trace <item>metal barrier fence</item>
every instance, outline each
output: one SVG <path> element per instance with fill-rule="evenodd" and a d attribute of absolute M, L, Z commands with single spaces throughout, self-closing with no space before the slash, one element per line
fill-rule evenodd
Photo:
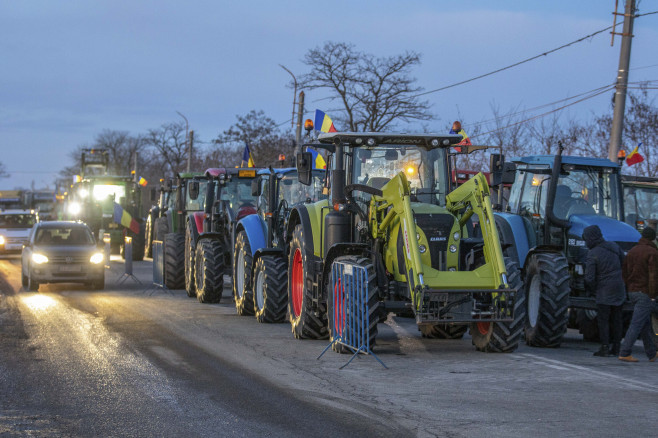
<path fill-rule="evenodd" d="M 341 369 L 350 364 L 359 353 L 365 353 L 374 357 L 383 367 L 388 368 L 371 350 L 369 331 L 370 323 L 370 314 L 368 300 L 369 292 L 368 288 L 369 280 L 366 267 L 347 262 L 333 262 L 331 288 L 329 292 L 333 294 L 333 313 L 329 316 L 332 320 L 332 342 L 323 350 L 318 359 L 337 342 L 353 351 L 353 355 Z"/>
<path fill-rule="evenodd" d="M 153 284 L 160 287 L 164 288 L 164 246 L 162 241 L 155 240 L 152 242 L 153 248 L 153 253 L 152 251 L 153 261 Z"/>

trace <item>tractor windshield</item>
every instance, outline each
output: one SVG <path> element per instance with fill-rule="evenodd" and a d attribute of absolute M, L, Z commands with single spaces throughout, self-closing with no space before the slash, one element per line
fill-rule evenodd
<path fill-rule="evenodd" d="M 310 185 L 306 186 L 299 183 L 297 172 L 286 173 L 280 180 L 279 185 L 279 192 L 278 197 L 279 201 L 284 200 L 290 205 L 296 204 L 302 202 L 314 202 L 328 197 L 322 194 L 323 183 L 325 175 L 325 171 L 313 171 Z"/>
<path fill-rule="evenodd" d="M 252 178 L 243 178 L 233 177 L 225 182 L 223 185 L 218 185 L 221 192 L 219 199 L 227 202 L 230 209 L 235 216 L 241 207 L 256 207 L 256 201 L 251 192 L 251 188 Z"/>
<path fill-rule="evenodd" d="M 190 211 L 199 211 L 203 209 L 205 202 L 207 181 L 203 180 L 199 180 L 199 193 L 196 199 L 192 200 L 190 197 L 189 190 L 186 190 L 186 201 L 185 210 Z"/>
<path fill-rule="evenodd" d="M 559 178 L 554 207 L 556 216 L 565 219 L 574 214 L 595 214 L 621 220 L 619 192 L 619 179 L 617 174 L 612 172 L 611 168 L 580 167 L 563 166 L 563 171 Z"/>
<path fill-rule="evenodd" d="M 658 220 L 658 186 L 643 186 L 624 185 L 625 221 L 635 227 L 638 221 Z"/>
<path fill-rule="evenodd" d="M 446 151 L 442 148 L 428 150 L 414 146 L 396 145 L 382 145 L 371 148 L 362 147 L 354 149 L 354 155 L 351 179 L 353 183 L 364 184 L 377 188 L 381 188 L 392 178 L 400 172 L 404 172 L 410 184 L 411 191 L 419 201 L 443 205 L 448 188 L 448 181 L 446 167 Z"/>

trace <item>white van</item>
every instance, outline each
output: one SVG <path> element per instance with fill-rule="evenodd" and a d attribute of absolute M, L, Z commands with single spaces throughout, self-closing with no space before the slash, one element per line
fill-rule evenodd
<path fill-rule="evenodd" d="M 28 241 L 30 232 L 33 226 L 38 220 L 37 214 L 32 210 L 4 210 L 0 212 L 0 254 L 15 252 L 21 252 L 24 243 Z"/>

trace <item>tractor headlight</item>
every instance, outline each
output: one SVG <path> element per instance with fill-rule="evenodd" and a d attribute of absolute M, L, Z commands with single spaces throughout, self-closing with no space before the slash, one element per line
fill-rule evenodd
<path fill-rule="evenodd" d="M 99 264 L 103 263 L 104 259 L 104 254 L 100 252 L 95 252 L 90 258 L 90 262 L 93 264 Z"/>
<path fill-rule="evenodd" d="M 457 241 L 458 239 L 459 241 L 460 236 L 459 232 L 455 232 L 453 235 L 453 240 Z"/>
<path fill-rule="evenodd" d="M 84 198 L 88 197 L 89 193 L 90 192 L 86 189 L 81 189 L 78 191 L 78 195 L 82 198 Z"/>
<path fill-rule="evenodd" d="M 6 243 L 5 238 L 4 236 L 0 235 L 0 245 L 4 245 Z"/>
<path fill-rule="evenodd" d="M 76 202 L 71 202 L 68 207 L 68 210 L 70 214 L 74 215 L 78 215 L 81 211 L 81 207 L 80 203 Z"/>
<path fill-rule="evenodd" d="M 417 232 L 417 240 L 420 240 L 421 238 L 420 233 Z"/>
<path fill-rule="evenodd" d="M 426 252 L 426 248 L 423 244 L 419 245 L 419 250 L 421 254 Z"/>
<path fill-rule="evenodd" d="M 452 243 L 449 247 L 449 251 L 452 253 L 455 253 L 457 251 L 457 247 L 453 244 Z"/>
<path fill-rule="evenodd" d="M 37 264 L 43 264 L 48 262 L 48 258 L 45 255 L 37 253 L 33 253 L 32 256 L 32 261 Z"/>

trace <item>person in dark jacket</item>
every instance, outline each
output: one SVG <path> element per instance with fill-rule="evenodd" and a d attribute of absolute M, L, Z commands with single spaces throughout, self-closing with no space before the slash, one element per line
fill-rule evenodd
<path fill-rule="evenodd" d="M 624 258 L 624 253 L 615 242 L 604 241 L 600 228 L 595 224 L 584 229 L 583 237 L 589 250 L 586 258 L 585 275 L 585 282 L 587 289 L 596 293 L 597 316 L 600 340 L 602 345 L 594 355 L 599 357 L 614 356 L 618 354 L 623 329 L 622 322 L 622 307 L 626 297 L 626 293 L 622 273 L 622 269 Z"/>
<path fill-rule="evenodd" d="M 639 362 L 631 354 L 632 348 L 639 335 L 643 341 L 645 353 L 651 362 L 658 358 L 656 346 L 653 341 L 651 318 L 652 311 L 656 311 L 656 298 L 658 294 L 657 276 L 658 272 L 658 249 L 655 244 L 656 232 L 652 227 L 646 227 L 642 232 L 642 236 L 637 245 L 628 252 L 623 268 L 624 277 L 630 298 L 634 305 L 633 316 L 619 353 L 619 360 L 630 362 Z"/>

